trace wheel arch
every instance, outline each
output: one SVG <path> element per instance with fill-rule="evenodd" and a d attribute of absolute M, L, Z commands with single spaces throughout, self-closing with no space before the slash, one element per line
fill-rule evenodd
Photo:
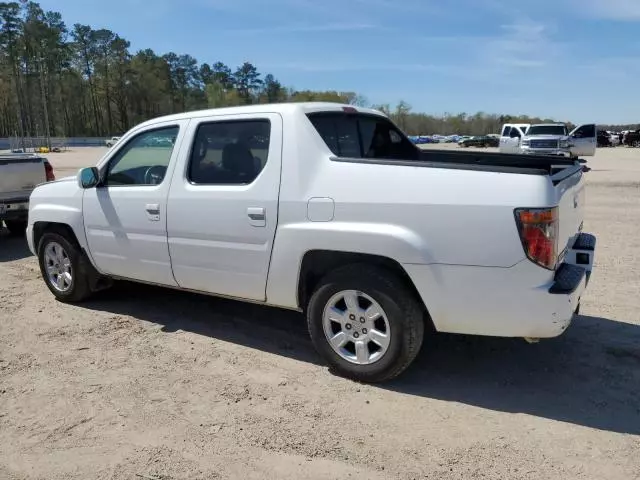
<path fill-rule="evenodd" d="M 74 243 L 78 247 L 82 248 L 78 239 L 72 227 L 65 223 L 41 221 L 36 221 L 33 226 L 33 244 L 37 252 L 39 248 L 40 241 L 45 233 L 54 232 L 64 236 Z"/>
<path fill-rule="evenodd" d="M 80 242 L 74 230 L 70 225 L 64 223 L 54 222 L 38 221 L 33 224 L 33 244 L 37 255 L 39 255 L 40 249 L 40 243 L 43 236 L 48 233 L 55 233 L 64 237 L 76 247 L 80 252 L 86 274 L 88 274 L 89 286 L 92 291 L 98 291 L 108 287 L 112 283 L 109 279 L 98 272 L 86 250 Z"/>
<path fill-rule="evenodd" d="M 324 276 L 330 272 L 345 266 L 361 264 L 375 267 L 393 274 L 398 277 L 419 303 L 423 311 L 426 326 L 435 330 L 429 311 L 411 278 L 399 262 L 386 256 L 353 252 L 325 250 L 316 249 L 307 251 L 302 258 L 300 265 L 297 286 L 297 303 L 299 308 L 304 311 L 307 307 L 312 294 Z"/>

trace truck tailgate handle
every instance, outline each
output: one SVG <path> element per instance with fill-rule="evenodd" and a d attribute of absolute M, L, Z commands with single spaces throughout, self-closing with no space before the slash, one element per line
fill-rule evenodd
<path fill-rule="evenodd" d="M 248 207 L 247 210 L 247 214 L 250 220 L 251 225 L 258 226 L 266 226 L 266 215 L 265 208 L 261 207 Z"/>

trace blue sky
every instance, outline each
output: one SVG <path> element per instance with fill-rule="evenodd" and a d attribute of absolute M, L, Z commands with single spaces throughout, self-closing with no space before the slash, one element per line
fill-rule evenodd
<path fill-rule="evenodd" d="M 435 114 L 485 111 L 549 116 L 561 121 L 611 123 L 640 122 L 640 0 L 231 0 L 40 0 L 41 7 L 60 11 L 69 27 L 76 22 L 111 29 L 130 41 L 133 49 L 152 48 L 158 53 L 189 53 L 202 62 L 221 61 L 233 67 L 249 60 L 263 73 L 272 73 L 285 85 L 301 89 L 356 91 L 373 103 L 395 103 L 404 99 L 416 110 Z"/>

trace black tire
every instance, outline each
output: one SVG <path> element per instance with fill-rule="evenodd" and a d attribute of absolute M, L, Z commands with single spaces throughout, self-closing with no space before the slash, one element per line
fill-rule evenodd
<path fill-rule="evenodd" d="M 16 236 L 25 235 L 26 230 L 28 222 L 25 220 L 5 220 L 5 225 L 11 235 Z"/>
<path fill-rule="evenodd" d="M 357 381 L 371 383 L 387 381 L 399 375 L 411 364 L 420 351 L 424 334 L 425 320 L 422 306 L 404 282 L 392 271 L 367 265 L 348 265 L 330 273 L 322 279 L 311 297 L 307 309 L 307 319 L 309 332 L 315 348 L 335 372 L 343 376 Z M 367 295 L 376 301 L 385 312 L 391 331 L 391 337 L 389 347 L 382 357 L 373 363 L 365 365 L 354 364 L 344 359 L 333 350 L 326 337 L 323 327 L 323 311 L 328 301 L 337 293 L 345 290 L 356 290 Z"/>
<path fill-rule="evenodd" d="M 40 269 L 45 283 L 53 295 L 60 301 L 70 303 L 80 302 L 88 298 L 92 293 L 89 279 L 87 261 L 84 257 L 80 248 L 75 241 L 75 239 L 69 239 L 63 233 L 53 232 L 48 232 L 43 235 L 38 246 L 38 257 Z M 44 254 L 46 247 L 52 242 L 59 244 L 65 251 L 71 263 L 72 280 L 69 289 L 63 292 L 55 288 L 49 279 L 45 263 L 45 256 Z"/>

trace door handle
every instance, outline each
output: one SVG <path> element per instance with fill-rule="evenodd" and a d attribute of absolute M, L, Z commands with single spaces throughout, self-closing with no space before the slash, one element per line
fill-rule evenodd
<path fill-rule="evenodd" d="M 151 214 L 159 214 L 160 212 L 159 205 L 157 204 L 147 204 L 145 207 L 146 211 Z"/>
<path fill-rule="evenodd" d="M 250 224 L 254 226 L 266 226 L 266 213 L 265 208 L 261 207 L 249 207 L 247 210 L 247 214 L 250 220 Z"/>
<path fill-rule="evenodd" d="M 160 219 L 160 208 L 159 204 L 146 204 L 145 207 L 149 220 L 154 221 L 159 221 Z"/>

